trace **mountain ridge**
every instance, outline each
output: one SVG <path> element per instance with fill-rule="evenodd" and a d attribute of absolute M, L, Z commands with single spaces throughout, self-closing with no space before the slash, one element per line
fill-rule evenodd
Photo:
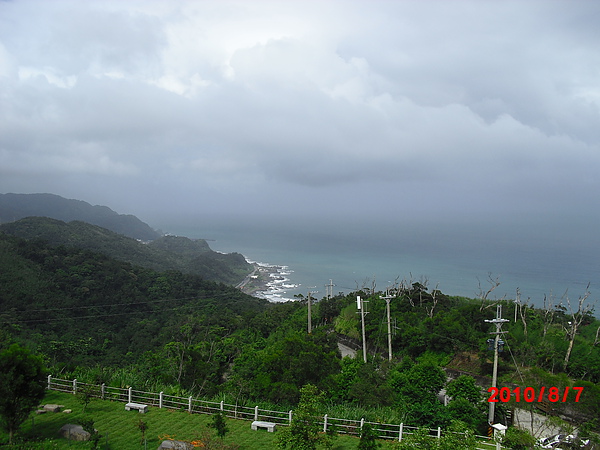
<path fill-rule="evenodd" d="M 30 216 L 47 217 L 67 222 L 78 220 L 102 227 L 120 234 L 136 239 L 147 241 L 156 239 L 160 237 L 160 233 L 153 229 L 134 215 L 118 213 L 106 206 L 94 205 L 81 200 L 69 199 L 53 194 L 46 193 L 26 194 L 7 193 L 0 195 L 0 223 L 12 222 Z"/>
<path fill-rule="evenodd" d="M 240 253 L 223 254 L 213 251 L 204 240 L 193 240 L 186 237 L 172 236 L 163 236 L 148 243 L 144 243 L 137 240 L 96 225 L 81 221 L 66 222 L 46 217 L 33 216 L 0 225 L 0 232 L 9 235 L 28 240 L 42 240 L 53 246 L 75 247 L 103 254 L 117 260 L 161 272 L 172 270 L 201 276 L 207 280 L 233 285 L 239 283 L 253 268 Z"/>
<path fill-rule="evenodd" d="M 213 251 L 205 240 L 169 235 L 163 236 L 135 216 L 117 213 L 107 206 L 92 205 L 84 201 L 64 198 L 54 194 L 9 194 L 0 194 L 0 232 L 30 240 L 41 239 L 54 246 L 72 246 L 101 253 L 115 259 L 161 272 L 175 270 L 183 273 L 199 275 L 208 280 L 233 285 L 238 284 L 254 269 L 239 252 L 225 254 Z"/>

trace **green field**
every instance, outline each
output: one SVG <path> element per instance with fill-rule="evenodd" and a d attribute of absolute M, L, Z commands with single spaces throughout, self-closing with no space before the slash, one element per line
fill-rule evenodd
<path fill-rule="evenodd" d="M 136 411 L 125 411 L 123 402 L 95 400 L 88 405 L 85 413 L 82 412 L 84 406 L 71 394 L 54 391 L 48 391 L 43 403 L 64 405 L 64 409 L 71 409 L 72 413 L 58 413 L 32 414 L 29 420 L 22 425 L 17 440 L 22 443 L 13 448 L 33 450 L 91 448 L 91 444 L 87 442 L 68 441 L 58 435 L 58 431 L 65 423 L 77 424 L 81 420 L 94 420 L 94 426 L 102 436 L 98 448 L 116 450 L 141 449 L 157 449 L 163 439 L 170 437 L 174 439 L 192 441 L 205 432 L 212 416 L 203 414 L 190 414 L 186 411 L 163 409 L 150 407 L 148 414 L 141 414 Z M 251 422 L 246 420 L 227 419 L 228 432 L 224 439 L 224 443 L 229 444 L 235 443 L 242 449 L 274 449 L 276 433 L 269 433 L 263 430 L 255 431 L 250 429 Z M 338 450 L 356 449 L 359 441 L 356 437 L 340 435 L 335 438 L 333 449 Z M 147 424 L 146 439 L 146 447 L 141 441 L 142 434 L 137 426 L 141 418 Z M 381 441 L 383 450 L 393 448 L 392 441 Z M 7 443 L 8 438 L 6 434 L 0 434 L 0 445 Z M 495 448 L 481 443 L 481 448 Z"/>
<path fill-rule="evenodd" d="M 65 409 L 72 409 L 73 413 L 47 413 L 39 415 L 32 414 L 31 419 L 24 423 L 20 430 L 19 437 L 28 441 L 25 445 L 17 448 L 38 449 L 90 448 L 90 443 L 70 441 L 58 436 L 58 430 L 67 423 L 77 423 L 82 419 L 94 419 L 95 428 L 103 435 L 99 449 L 123 450 L 145 448 L 141 441 L 141 433 L 137 426 L 141 418 L 149 426 L 146 435 L 148 449 L 157 449 L 162 439 L 158 438 L 167 435 L 180 440 L 192 440 L 199 436 L 211 421 L 211 415 L 193 414 L 182 411 L 155 408 L 151 407 L 147 414 L 124 410 L 124 403 L 118 402 L 95 400 L 88 405 L 86 412 L 82 413 L 83 406 L 74 395 L 49 390 L 43 403 L 64 405 Z M 275 449 L 274 441 L 276 434 L 263 431 L 254 431 L 250 429 L 251 421 L 226 419 L 229 430 L 223 442 L 237 444 L 243 449 Z M 335 450 L 355 449 L 358 444 L 358 438 L 347 436 L 337 436 L 334 446 Z M 1 435 L 0 442 L 6 443 L 7 435 Z M 385 448 L 390 446 L 384 441 Z"/>

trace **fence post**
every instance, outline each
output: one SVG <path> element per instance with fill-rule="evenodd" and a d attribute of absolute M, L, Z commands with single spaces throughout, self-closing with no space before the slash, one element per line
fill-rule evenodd
<path fill-rule="evenodd" d="M 328 416 L 326 413 L 324 416 L 324 425 L 323 432 L 326 433 L 327 433 L 327 424 Z"/>
<path fill-rule="evenodd" d="M 402 441 L 403 429 L 403 423 L 401 423 L 399 427 L 399 437 L 398 441 L 400 442 Z"/>
<path fill-rule="evenodd" d="M 131 403 L 132 401 L 132 389 L 131 385 L 128 389 L 128 402 Z"/>
<path fill-rule="evenodd" d="M 361 418 L 360 424 L 361 432 L 364 425 L 364 418 Z"/>
<path fill-rule="evenodd" d="M 438 427 L 437 432 L 437 438 L 440 439 L 441 437 L 441 427 Z"/>
<path fill-rule="evenodd" d="M 159 408 L 161 408 L 162 410 L 163 404 L 163 392 L 162 390 L 159 394 Z"/>
<path fill-rule="evenodd" d="M 192 412 L 192 397 L 191 395 L 188 399 L 188 408 L 190 415 Z"/>
<path fill-rule="evenodd" d="M 50 390 L 51 388 L 51 380 L 52 376 L 50 375 L 48 375 L 47 380 L 47 390 Z"/>
<path fill-rule="evenodd" d="M 289 410 L 288 416 L 289 420 L 288 418 L 290 425 L 292 421 L 292 410 Z"/>
<path fill-rule="evenodd" d="M 220 411 L 224 411 L 224 402 L 223 399 L 220 403 Z"/>
<path fill-rule="evenodd" d="M 105 398 L 105 383 L 102 383 L 101 388 L 101 397 L 103 401 Z"/>
<path fill-rule="evenodd" d="M 255 406 L 254 419 L 254 421 L 258 421 L 258 406 Z"/>
<path fill-rule="evenodd" d="M 75 395 L 77 391 L 77 379 L 74 379 L 73 382 L 73 395 Z"/>

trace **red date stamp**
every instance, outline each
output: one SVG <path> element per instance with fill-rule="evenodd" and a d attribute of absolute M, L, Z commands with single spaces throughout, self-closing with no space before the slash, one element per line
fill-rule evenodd
<path fill-rule="evenodd" d="M 534 402 L 541 402 L 546 399 L 550 402 L 567 402 L 570 396 L 572 401 L 574 395 L 574 401 L 578 403 L 584 387 L 566 387 L 562 390 L 556 387 L 550 387 L 547 389 L 543 385 L 538 391 L 532 387 L 524 387 L 526 388 L 517 387 L 513 389 L 506 387 L 499 388 L 495 387 L 491 387 L 486 391 L 490 393 L 489 402 L 509 402 L 513 395 L 516 402 L 524 401 L 529 403 Z"/>

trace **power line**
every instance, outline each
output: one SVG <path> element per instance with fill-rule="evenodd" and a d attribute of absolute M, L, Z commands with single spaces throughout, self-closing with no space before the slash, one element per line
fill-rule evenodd
<path fill-rule="evenodd" d="M 74 306 L 57 308 L 37 309 L 22 311 L 27 313 L 40 312 L 63 311 L 68 310 L 82 309 L 97 308 L 119 306 L 127 306 L 147 304 L 154 303 L 169 302 L 174 301 L 185 300 L 198 299 L 198 297 L 187 297 L 183 298 L 166 299 L 158 300 L 150 300 L 141 302 L 125 303 L 116 303 L 108 304 L 94 305 Z"/>
<path fill-rule="evenodd" d="M 68 307 L 54 308 L 36 309 L 24 311 L 17 311 L 20 312 L 24 312 L 28 313 L 37 312 L 45 312 L 69 310 L 95 308 L 119 306 L 124 306 L 141 305 L 155 303 L 171 302 L 185 300 L 207 300 L 230 297 L 230 294 L 219 293 L 208 297 L 202 297 L 196 296 L 164 299 L 158 300 L 150 300 L 128 303 L 117 303 L 94 305 L 70 306 Z"/>
<path fill-rule="evenodd" d="M 69 317 L 55 318 L 33 319 L 25 320 L 17 319 L 17 322 L 23 324 L 27 323 L 44 322 L 54 322 L 66 320 L 94 319 L 96 318 L 109 317 L 130 315 L 139 314 L 147 314 L 147 311 L 131 311 L 129 312 L 116 313 L 106 314 L 102 314 L 83 316 Z M 187 305 L 171 308 L 161 310 L 163 311 L 172 311 L 195 307 L 195 305 Z"/>
<path fill-rule="evenodd" d="M 141 302 L 125 303 L 117 303 L 98 305 L 72 306 L 70 307 L 41 309 L 22 311 L 11 310 L 10 312 L 18 314 L 45 313 L 65 311 L 71 311 L 87 309 L 117 307 L 127 307 L 189 300 L 215 300 L 222 298 L 230 297 L 230 294 L 218 294 L 210 297 L 193 297 L 173 298 L 158 300 L 150 300 Z M 147 315 L 148 311 L 131 311 L 127 312 L 98 314 L 83 316 L 62 317 L 58 318 L 54 317 L 46 317 L 42 319 L 23 319 L 15 318 L 15 321 L 19 323 L 52 322 L 64 320 L 74 320 L 118 316 L 130 315 L 143 313 Z M 198 305 L 187 304 L 189 305 L 182 305 L 171 308 L 161 309 L 161 311 L 173 311 L 188 308 L 194 308 Z M 4 319 L 3 323 L 10 323 Z"/>

